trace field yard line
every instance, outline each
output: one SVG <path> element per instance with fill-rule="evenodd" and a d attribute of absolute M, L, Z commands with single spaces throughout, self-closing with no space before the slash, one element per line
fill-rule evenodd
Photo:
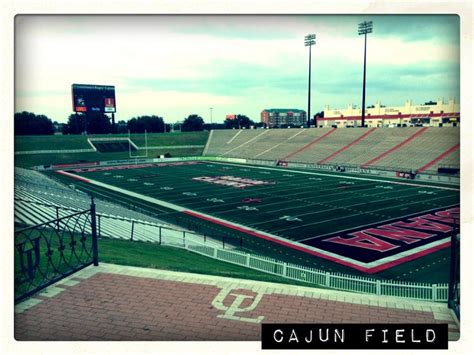
<path fill-rule="evenodd" d="M 306 175 L 329 176 L 344 179 L 379 182 L 383 183 L 399 185 L 412 186 L 427 188 L 456 191 L 460 191 L 460 188 L 443 187 L 439 186 L 425 185 L 413 183 L 390 181 L 371 178 L 364 178 L 349 176 L 345 176 L 330 174 L 293 170 L 285 168 L 284 170 L 279 168 L 263 167 L 258 166 L 244 165 L 248 168 L 263 170 L 281 171 L 297 173 Z M 242 165 L 231 163 L 212 162 L 216 164 L 238 166 L 242 166 Z"/>
<path fill-rule="evenodd" d="M 223 156 L 251 142 L 255 140 L 264 134 L 268 132 L 268 130 L 264 130 L 263 132 L 254 137 L 247 141 L 246 141 L 238 146 L 233 148 L 230 150 L 220 155 L 221 156 Z"/>
<path fill-rule="evenodd" d="M 264 154 L 269 151 L 274 149 L 279 146 L 286 143 L 288 141 L 305 131 L 307 129 L 302 129 L 302 130 L 287 139 L 287 140 L 277 144 L 278 145 L 273 146 L 266 150 L 254 156 L 253 158 L 256 158 Z M 205 155 L 204 152 L 203 155 Z"/>
<path fill-rule="evenodd" d="M 358 206 L 367 204 L 367 202 L 361 202 L 346 206 L 335 207 L 330 205 L 333 208 L 328 208 L 321 210 L 315 211 L 308 213 L 295 215 L 294 217 L 303 217 L 303 216 L 316 214 L 328 212 L 340 209 L 346 210 Z M 294 207 L 287 208 L 279 209 L 275 210 L 265 211 L 266 213 L 270 213 L 281 212 L 286 210 L 296 208 Z M 371 201 L 372 202 L 376 203 L 391 200 L 398 200 L 394 197 L 392 198 L 387 198 Z M 261 222 L 250 224 L 254 226 L 259 224 L 263 224 L 274 221 L 278 221 L 280 219 L 274 219 L 272 220 L 266 220 L 265 222 Z M 381 210 L 379 209 L 373 210 L 367 211 L 362 213 L 376 214 Z M 325 206 L 324 204 L 318 203 L 313 203 L 303 207 L 310 207 L 316 205 Z M 330 202 L 334 202 L 347 199 L 347 198 L 332 201 Z M 390 207 L 396 207 L 401 205 L 394 205 Z M 417 203 L 421 203 L 418 200 Z M 405 202 L 402 203 L 405 205 Z M 302 207 L 297 207 L 300 208 Z"/>
<path fill-rule="evenodd" d="M 238 135 L 242 133 L 243 130 L 238 130 L 238 131 L 230 140 L 225 143 L 228 144 L 232 143 L 232 141 L 236 138 L 237 138 Z"/>
<path fill-rule="evenodd" d="M 345 216 L 342 218 L 331 219 L 303 225 L 298 226 L 290 228 L 283 229 L 279 229 L 275 230 L 275 232 L 291 230 L 299 227 L 303 227 L 315 225 L 339 219 L 344 219 L 353 216 L 361 214 L 367 214 L 365 213 L 372 214 L 370 213 L 374 214 L 376 213 L 368 212 L 360 212 L 362 213 L 352 214 L 354 215 Z M 398 207 L 403 206 L 411 205 L 415 204 L 420 203 L 419 201 L 415 201 L 410 203 L 405 203 L 397 205 L 393 205 L 386 208 L 378 209 L 377 212 L 383 211 L 384 210 Z M 440 197 L 436 198 L 434 198 L 427 201 L 430 201 L 435 199 L 439 199 Z M 304 215 L 297 215 L 294 217 L 299 217 Z"/>
<path fill-rule="evenodd" d="M 317 239 L 328 236 L 333 235 L 337 233 L 342 233 L 353 229 L 356 228 L 360 229 L 368 227 L 372 225 L 377 224 L 377 225 L 382 224 L 396 220 L 399 220 L 409 218 L 412 216 L 414 216 L 418 215 L 422 213 L 428 213 L 442 209 L 452 208 L 458 206 L 458 204 L 454 204 L 452 205 L 444 206 L 421 212 L 417 212 L 409 214 L 403 216 L 390 218 L 379 222 L 375 222 L 355 227 L 348 228 L 346 229 L 328 233 L 321 235 L 315 236 L 308 238 L 303 239 L 299 239 L 298 242 L 302 242 L 313 239 Z"/>
<path fill-rule="evenodd" d="M 271 203 L 265 203 L 258 205 L 265 209 L 270 206 L 281 204 L 288 204 L 289 202 L 296 201 L 302 202 L 306 204 L 305 206 L 295 207 L 294 206 L 280 209 L 265 211 L 265 213 L 269 213 L 280 212 L 286 210 L 297 208 L 304 208 L 318 205 L 325 206 L 325 205 L 321 203 L 302 199 L 292 198 L 291 195 L 274 195 L 268 194 L 272 197 L 280 197 L 286 199 L 290 201 L 282 201 Z M 358 203 L 358 204 L 341 207 L 336 207 L 320 211 L 316 211 L 313 213 L 318 213 L 332 210 L 335 208 L 347 208 L 361 204 L 365 204 L 367 202 Z M 385 191 L 380 193 L 371 195 L 366 195 L 366 197 L 371 197 L 389 193 L 394 193 L 394 191 Z M 371 201 L 372 202 L 380 202 L 386 200 L 393 199 L 397 200 L 401 197 L 395 197 L 391 198 Z M 346 197 L 339 199 L 331 199 L 331 203 L 343 200 L 346 200 L 350 197 Z M 324 195 L 323 197 L 325 198 L 337 195 L 343 192 L 339 192 L 337 193 Z M 233 210 L 222 210 L 217 213 L 225 213 L 230 212 Z M 260 222 L 252 225 L 266 223 L 273 220 L 268 220 L 265 222 Z M 222 207 L 225 207 L 232 204 L 223 204 Z M 368 187 L 362 191 L 364 191 L 368 189 L 373 190 L 369 187 Z M 407 199 L 410 196 L 406 196 Z M 234 204 L 239 202 L 235 202 Z"/>

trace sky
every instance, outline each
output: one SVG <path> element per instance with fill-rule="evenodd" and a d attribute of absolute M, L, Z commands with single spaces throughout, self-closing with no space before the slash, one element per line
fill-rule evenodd
<path fill-rule="evenodd" d="M 321 111 L 325 108 L 346 108 L 349 104 L 361 107 L 364 37 L 357 34 L 357 24 L 363 21 L 373 21 L 373 32 L 367 37 L 367 69 L 366 104 L 371 105 L 378 101 L 387 106 L 401 106 L 410 98 L 416 105 L 432 100 L 454 98 L 459 103 L 460 91 L 459 83 L 460 67 L 459 16 L 454 15 L 261 15 L 257 16 L 219 15 L 96 16 L 84 15 L 18 15 L 15 19 L 15 112 L 27 111 L 45 115 L 55 121 L 66 122 L 72 111 L 71 87 L 72 83 L 115 85 L 117 110 L 115 121 L 125 120 L 142 115 L 159 115 L 168 123 L 181 121 L 190 114 L 197 114 L 207 121 L 220 122 L 224 121 L 226 114 L 243 114 L 258 122 L 261 110 L 272 108 L 294 108 L 307 110 L 309 48 L 304 46 L 304 35 L 316 33 L 316 45 L 312 47 L 311 114 Z"/>

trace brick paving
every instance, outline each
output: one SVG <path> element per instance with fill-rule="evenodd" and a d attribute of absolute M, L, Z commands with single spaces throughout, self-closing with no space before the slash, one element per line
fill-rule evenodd
<path fill-rule="evenodd" d="M 386 297 L 380 298 L 373 296 L 262 282 L 105 264 L 98 267 L 89 267 L 56 284 L 15 307 L 15 320 L 14 331 L 16 340 L 126 340 L 185 341 L 189 340 L 260 341 L 261 322 L 314 323 L 449 323 L 450 340 L 459 339 L 459 329 L 447 307 L 441 304 Z"/>

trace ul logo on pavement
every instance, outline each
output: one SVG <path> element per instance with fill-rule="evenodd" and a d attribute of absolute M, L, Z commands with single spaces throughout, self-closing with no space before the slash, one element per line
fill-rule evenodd
<path fill-rule="evenodd" d="M 254 297 L 239 292 L 239 290 L 231 287 L 227 287 L 222 289 L 212 302 L 212 304 L 215 308 L 224 312 L 224 314 L 219 314 L 217 317 L 253 323 L 260 323 L 264 318 L 264 316 L 259 316 L 255 318 L 237 316 L 236 313 L 243 313 L 255 310 L 264 294 L 263 292 L 257 291 Z"/>

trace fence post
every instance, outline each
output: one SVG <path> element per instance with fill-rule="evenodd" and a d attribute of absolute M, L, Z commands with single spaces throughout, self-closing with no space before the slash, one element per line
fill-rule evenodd
<path fill-rule="evenodd" d="M 213 256 L 216 260 L 217 258 L 217 248 L 213 248 Z"/>
<path fill-rule="evenodd" d="M 246 255 L 246 266 L 249 267 L 250 265 L 250 255 L 248 252 Z"/>
<path fill-rule="evenodd" d="M 98 223 L 98 237 L 101 238 L 101 215 L 97 215 Z"/>
<path fill-rule="evenodd" d="M 58 219 L 59 219 L 59 208 L 58 206 L 54 207 L 56 208 L 56 219 L 58 220 L 56 224 L 57 225 L 56 228 L 57 226 L 57 231 L 59 231 L 60 227 L 60 223 Z"/>
<path fill-rule="evenodd" d="M 160 225 L 159 230 L 159 245 L 161 245 L 162 232 L 162 228 Z"/>
<path fill-rule="evenodd" d="M 282 275 L 285 277 L 287 277 L 287 263 L 285 262 L 284 261 L 283 266 Z"/>
<path fill-rule="evenodd" d="M 183 231 L 183 247 L 186 247 L 186 233 L 187 232 Z"/>
<path fill-rule="evenodd" d="M 431 291 L 432 289 L 432 301 L 437 301 L 437 284 L 432 284 Z"/>
<path fill-rule="evenodd" d="M 380 280 L 376 280 L 376 295 L 381 295 L 381 282 Z"/>
<path fill-rule="evenodd" d="M 325 277 L 325 285 L 326 287 L 330 287 L 330 278 L 331 274 L 328 272 L 326 272 Z"/>
<path fill-rule="evenodd" d="M 98 266 L 99 264 L 98 251 L 98 241 L 97 237 L 96 220 L 96 206 L 93 197 L 91 199 L 90 211 L 91 215 L 91 222 L 92 240 L 93 262 L 94 266 Z"/>
<path fill-rule="evenodd" d="M 131 236 L 130 240 L 133 241 L 134 231 L 134 227 L 135 221 L 132 221 L 131 232 Z"/>
<path fill-rule="evenodd" d="M 204 243 L 206 243 L 206 235 L 204 233 Z"/>

